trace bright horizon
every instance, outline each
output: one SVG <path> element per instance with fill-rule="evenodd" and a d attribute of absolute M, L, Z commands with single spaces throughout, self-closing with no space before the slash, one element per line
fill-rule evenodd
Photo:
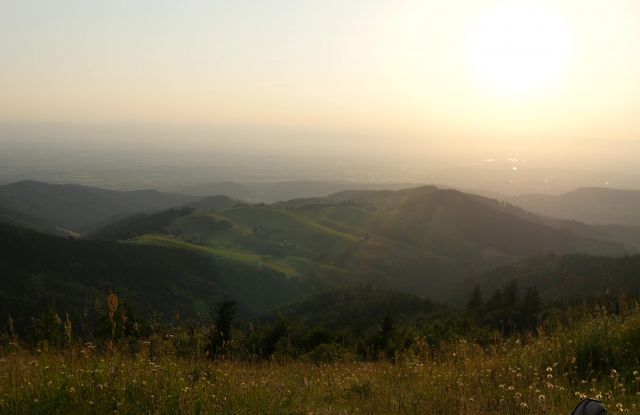
<path fill-rule="evenodd" d="M 506 167 L 531 168 L 623 170 L 635 173 L 640 157 L 640 3 L 630 0 L 588 1 L 416 1 L 366 0 L 308 2 L 290 1 L 111 1 L 107 2 L 11 0 L 3 3 L 0 27 L 0 140 L 31 138 L 32 124 L 50 123 L 86 126 L 83 142 L 114 137 L 100 130 L 114 123 L 121 143 L 140 137 L 140 125 L 152 125 L 143 139 L 164 146 L 181 146 L 195 151 L 203 144 L 215 147 L 221 143 L 249 153 L 268 149 L 296 154 L 356 154 L 378 160 L 387 156 L 416 163 L 438 160 L 450 166 L 517 160 Z M 68 133 L 43 126 L 34 138 L 55 141 Z M 600 175 L 595 183 L 604 184 L 607 179 Z"/>
<path fill-rule="evenodd" d="M 418 132 L 471 133 L 488 136 L 510 136 L 552 133 L 572 138 L 602 134 L 612 138 L 637 138 L 638 120 L 632 118 L 640 104 L 640 24 L 640 5 L 634 1 L 554 1 L 522 2 L 454 0 L 446 3 L 431 1 L 329 1 L 317 2 L 267 1 L 107 2 L 22 0 L 5 2 L 0 25 L 0 85 L 3 90 L 0 115 L 4 120 L 102 122 L 123 120 L 328 126 L 344 128 L 383 128 Z"/>

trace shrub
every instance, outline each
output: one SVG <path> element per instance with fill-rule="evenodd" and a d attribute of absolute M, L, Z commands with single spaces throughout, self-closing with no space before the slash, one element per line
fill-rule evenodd
<path fill-rule="evenodd" d="M 303 358 L 314 363 L 330 363 L 347 361 L 352 359 L 352 357 L 348 350 L 336 343 L 324 343 L 319 345 L 311 351 L 305 354 Z"/>

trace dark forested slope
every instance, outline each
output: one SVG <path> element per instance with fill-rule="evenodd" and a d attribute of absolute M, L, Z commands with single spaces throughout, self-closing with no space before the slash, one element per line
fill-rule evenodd
<path fill-rule="evenodd" d="M 26 318 L 49 307 L 76 315 L 92 312 L 96 300 L 102 301 L 110 291 L 114 291 L 146 317 L 158 312 L 170 317 L 178 313 L 184 316 L 209 316 L 208 307 L 225 296 L 234 297 L 245 311 L 271 308 L 303 297 L 311 292 L 309 285 L 269 269 L 250 269 L 234 263 L 182 249 L 60 238 L 0 223 L 0 315 Z"/>
<path fill-rule="evenodd" d="M 607 294 L 614 296 L 622 294 L 632 296 L 640 294 L 640 255 L 617 257 L 611 257 L 584 255 L 557 255 L 549 254 L 526 259 L 507 266 L 501 267 L 476 278 L 479 285 L 487 292 L 500 287 L 511 280 L 515 280 L 520 287 L 536 287 L 543 300 L 571 300 Z"/>

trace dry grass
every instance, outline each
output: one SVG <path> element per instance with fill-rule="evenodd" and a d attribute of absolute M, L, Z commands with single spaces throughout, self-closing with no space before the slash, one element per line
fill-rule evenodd
<path fill-rule="evenodd" d="M 508 341 L 489 350 L 463 340 L 434 352 L 418 346 L 397 364 L 359 362 L 319 365 L 301 362 L 266 362 L 256 363 L 176 358 L 169 352 L 153 358 L 145 342 L 138 353 L 99 352 L 90 344 L 56 352 L 32 351 L 8 348 L 0 358 L 0 412 L 14 414 L 92 413 L 227 414 L 493 414 L 570 414 L 580 398 L 588 396 L 603 399 L 613 414 L 638 413 L 640 398 L 640 379 L 635 340 L 640 330 L 640 314 L 635 312 L 624 318 L 604 314 L 587 322 L 578 329 L 532 339 L 523 344 L 519 341 Z M 582 367 L 586 355 L 606 360 L 608 367 L 599 364 Z"/>

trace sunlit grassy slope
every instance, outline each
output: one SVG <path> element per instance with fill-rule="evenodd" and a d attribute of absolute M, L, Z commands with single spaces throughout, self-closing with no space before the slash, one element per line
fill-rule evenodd
<path fill-rule="evenodd" d="M 404 284 L 406 288 L 416 285 L 410 279 L 449 261 L 445 258 L 399 241 L 369 234 L 370 225 L 378 220 L 376 212 L 356 206 L 332 206 L 303 209 L 282 209 L 265 206 L 243 206 L 216 212 L 198 212 L 176 219 L 164 234 L 148 234 L 129 239 L 132 243 L 179 247 L 214 256 L 219 259 L 257 267 L 266 267 L 291 277 L 306 278 L 311 277 L 320 278 L 329 283 L 341 284 L 365 281 L 395 286 Z"/>
<path fill-rule="evenodd" d="M 300 277 L 304 275 L 305 271 L 318 270 L 341 273 L 344 270 L 326 265 L 317 263 L 302 257 L 288 256 L 284 258 L 277 258 L 256 254 L 252 251 L 245 250 L 231 246 L 217 245 L 217 238 L 211 238 L 207 240 L 212 245 L 203 245 L 186 242 L 177 238 L 164 235 L 151 235 L 146 235 L 130 240 L 131 243 L 163 246 L 186 249 L 195 252 L 212 255 L 219 260 L 246 265 L 257 268 L 267 268 L 281 273 L 289 277 Z"/>

